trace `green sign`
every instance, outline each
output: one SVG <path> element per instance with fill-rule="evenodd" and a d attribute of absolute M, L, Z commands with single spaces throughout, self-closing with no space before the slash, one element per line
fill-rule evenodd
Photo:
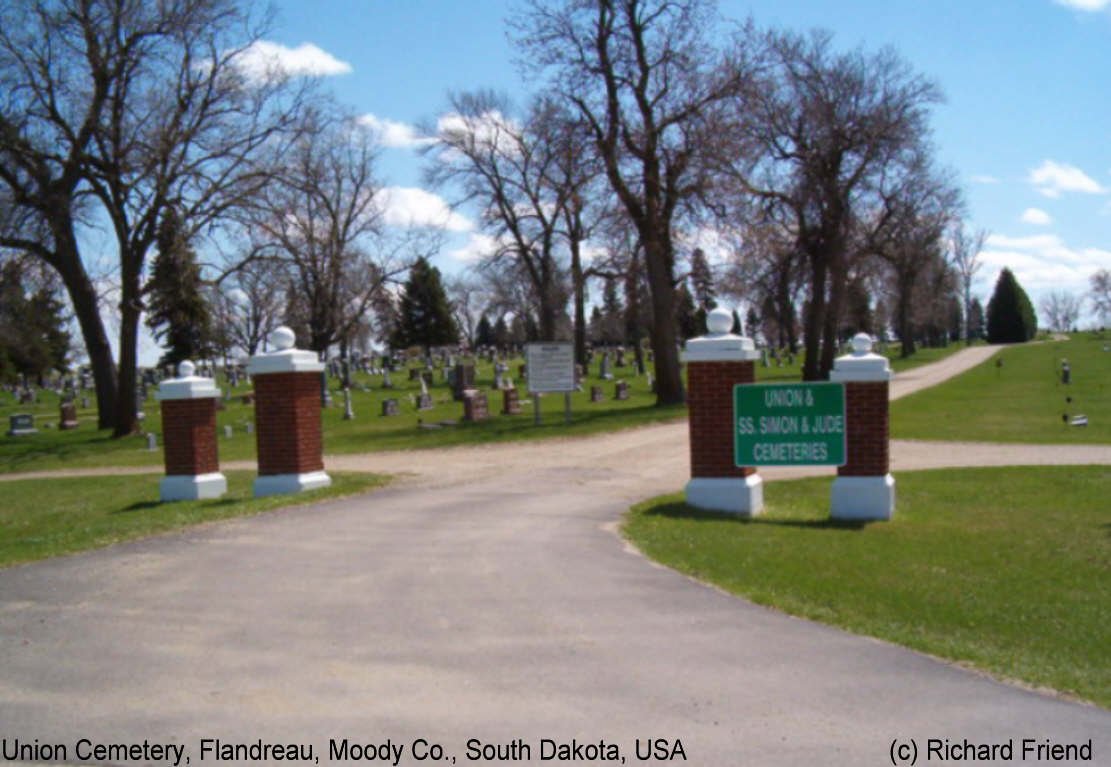
<path fill-rule="evenodd" d="M 820 382 L 815 383 L 759 384 L 739 384 L 734 387 L 735 459 L 736 466 L 807 465 L 844 465 L 846 460 L 845 403 L 844 388 L 841 383 Z"/>

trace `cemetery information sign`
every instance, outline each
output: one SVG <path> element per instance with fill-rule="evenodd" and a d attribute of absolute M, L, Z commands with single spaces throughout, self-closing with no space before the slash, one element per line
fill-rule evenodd
<path fill-rule="evenodd" d="M 846 462 L 845 397 L 843 384 L 830 382 L 811 383 L 759 384 L 737 384 L 734 389 L 735 462 L 737 466 L 812 465 L 843 466 Z"/>
<path fill-rule="evenodd" d="M 571 392 L 575 391 L 574 362 L 573 344 L 569 343 L 533 343 L 526 345 L 526 354 L 528 385 L 528 392 L 541 393 Z"/>

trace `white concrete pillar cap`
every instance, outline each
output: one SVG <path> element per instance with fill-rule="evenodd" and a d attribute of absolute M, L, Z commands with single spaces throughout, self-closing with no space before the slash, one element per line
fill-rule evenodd
<path fill-rule="evenodd" d="M 193 376 L 197 367 L 189 360 L 184 360 L 178 366 L 178 377 L 162 381 L 155 396 L 156 400 L 160 401 L 190 399 L 215 398 L 222 396 L 221 390 L 215 386 L 214 380 L 210 378 Z"/>
<path fill-rule="evenodd" d="M 276 351 L 254 355 L 247 366 L 247 373 L 251 375 L 291 372 L 323 372 L 324 364 L 320 362 L 316 353 L 311 351 L 299 350 L 294 347 L 295 335 L 291 329 L 281 325 L 270 334 L 269 341 Z"/>
<path fill-rule="evenodd" d="M 733 314 L 728 309 L 717 307 L 709 312 L 706 319 L 708 334 L 687 341 L 685 350 L 681 356 L 683 362 L 723 361 L 743 361 L 759 359 L 760 355 L 756 349 L 753 339 L 732 334 Z"/>
<path fill-rule="evenodd" d="M 859 333 L 851 340 L 852 353 L 836 358 L 830 376 L 831 381 L 840 382 L 855 381 L 859 382 L 880 381 L 889 381 L 893 375 L 887 357 L 871 352 L 873 342 L 869 334 Z"/>

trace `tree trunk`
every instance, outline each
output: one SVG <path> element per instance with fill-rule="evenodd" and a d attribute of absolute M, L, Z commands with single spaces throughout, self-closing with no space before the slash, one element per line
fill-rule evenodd
<path fill-rule="evenodd" d="M 822 380 L 820 372 L 820 355 L 822 324 L 822 319 L 826 304 L 825 295 L 827 276 L 826 263 L 822 260 L 811 258 L 811 295 L 804 322 L 805 344 L 805 357 L 802 373 L 803 381 L 815 381 Z"/>
<path fill-rule="evenodd" d="M 56 248 L 55 259 L 50 262 L 62 279 L 73 306 L 82 334 L 94 379 L 98 413 L 98 429 L 113 428 L 115 421 L 118 383 L 116 367 L 107 334 L 100 314 L 96 291 L 83 266 L 72 229 L 72 223 L 65 225 L 59 224 L 53 227 Z"/>
<path fill-rule="evenodd" d="M 826 306 L 823 328 L 823 341 L 820 359 L 819 376 L 818 380 L 827 380 L 837 354 L 839 343 L 838 330 L 840 326 L 845 297 L 847 281 L 844 267 L 835 264 L 830 270 L 830 279 L 829 300 Z"/>
<path fill-rule="evenodd" d="M 574 296 L 574 357 L 577 364 L 586 366 L 586 328 L 585 305 L 585 282 L 581 262 L 580 243 L 578 239 L 572 238 L 570 243 L 572 276 Z"/>
<path fill-rule="evenodd" d="M 669 244 L 656 236 L 646 237 L 642 232 L 642 240 L 651 295 L 653 323 L 651 338 L 655 361 L 655 377 L 657 388 L 657 405 L 679 404 L 685 401 L 685 393 L 680 372 L 676 330 L 674 319 L 674 287 L 668 251 Z"/>
<path fill-rule="evenodd" d="M 911 303 L 912 281 L 907 275 L 898 275 L 898 307 L 897 311 L 898 319 L 898 332 L 901 344 L 900 357 L 905 358 L 911 356 L 916 350 L 910 314 L 911 310 Z"/>
<path fill-rule="evenodd" d="M 131 435 L 139 431 L 139 422 L 137 416 L 137 348 L 138 326 L 141 314 L 137 300 L 137 286 L 129 290 L 126 278 L 121 303 L 121 318 L 119 344 L 120 352 L 118 393 L 113 437 L 117 438 Z"/>

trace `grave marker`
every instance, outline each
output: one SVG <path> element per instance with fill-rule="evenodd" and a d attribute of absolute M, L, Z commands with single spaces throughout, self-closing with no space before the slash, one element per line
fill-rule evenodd
<path fill-rule="evenodd" d="M 381 416 L 385 417 L 392 416 L 397 416 L 400 412 L 397 398 L 385 398 L 381 404 Z"/>
<path fill-rule="evenodd" d="M 31 414 L 14 414 L 9 417 L 9 429 L 6 436 L 25 436 L 37 433 L 37 429 L 34 426 L 34 416 Z"/>

